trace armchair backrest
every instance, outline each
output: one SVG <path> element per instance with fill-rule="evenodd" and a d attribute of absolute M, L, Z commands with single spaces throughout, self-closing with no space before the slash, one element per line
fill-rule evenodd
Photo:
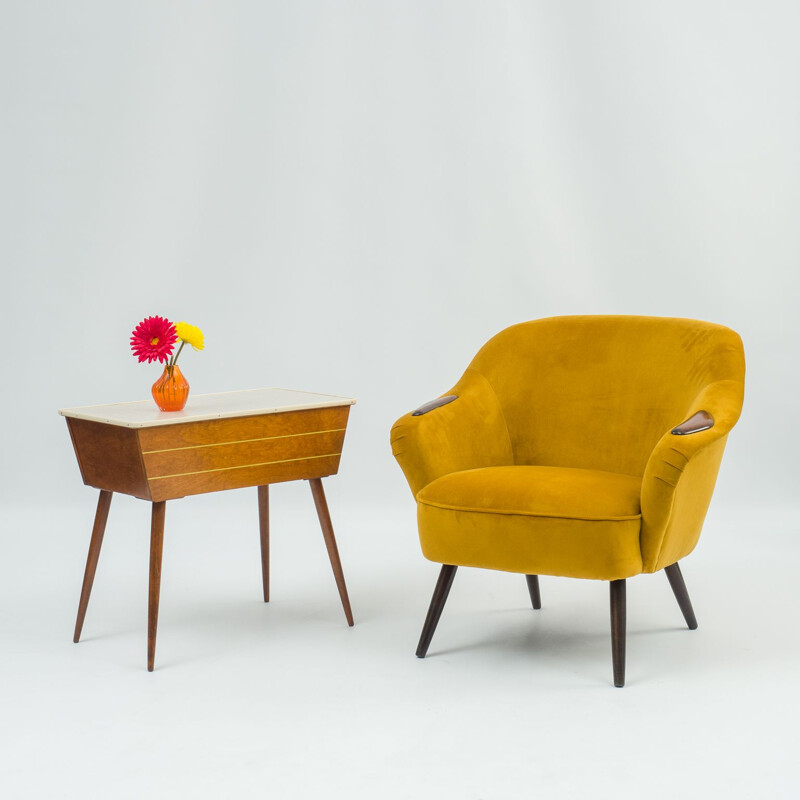
<path fill-rule="evenodd" d="M 684 420 L 694 399 L 709 384 L 723 380 L 744 381 L 744 354 L 740 336 L 724 326 L 687 319 L 632 316 L 573 316 L 542 319 L 515 325 L 497 334 L 478 353 L 469 367 L 483 375 L 494 390 L 507 424 L 515 463 L 588 468 L 641 476 L 653 448 L 666 431 Z"/>

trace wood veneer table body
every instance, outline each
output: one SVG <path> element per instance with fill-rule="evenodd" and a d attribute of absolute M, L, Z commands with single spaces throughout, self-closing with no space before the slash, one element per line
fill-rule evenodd
<path fill-rule="evenodd" d="M 161 561 L 166 501 L 190 495 L 247 487 L 257 487 L 264 601 L 269 601 L 269 484 L 293 480 L 309 480 L 348 625 L 353 625 L 351 609 L 321 478 L 337 473 L 350 409 L 354 399 L 279 389 L 267 389 L 196 396 L 182 412 L 161 412 L 150 401 L 65 409 L 58 411 L 66 418 L 84 483 L 101 490 L 89 551 L 73 641 L 79 642 L 113 492 L 128 494 L 152 502 L 150 581 L 148 625 L 148 670 L 153 670 L 160 586 Z"/>

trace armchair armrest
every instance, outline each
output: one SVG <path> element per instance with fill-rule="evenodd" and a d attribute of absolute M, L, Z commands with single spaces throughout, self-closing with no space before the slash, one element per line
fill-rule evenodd
<path fill-rule="evenodd" d="M 458 395 L 449 394 L 440 397 L 422 405 L 412 412 L 412 416 L 421 416 L 435 409 L 452 402 L 458 399 Z"/>
<path fill-rule="evenodd" d="M 712 415 L 704 410 L 700 410 L 671 430 L 671 434 L 676 435 L 688 435 L 711 429 L 714 425 L 714 419 Z"/>
<path fill-rule="evenodd" d="M 655 571 L 672 564 L 689 554 L 696 544 L 710 501 L 728 434 L 738 419 L 742 406 L 744 385 L 741 381 L 725 380 L 709 384 L 699 393 L 689 408 L 686 420 L 665 433 L 657 443 L 649 458 L 643 475 L 641 500 L 642 520 L 641 545 L 644 571 Z"/>
<path fill-rule="evenodd" d="M 447 394 L 403 416 L 393 426 L 391 432 L 392 450 L 406 477 L 414 495 L 435 479 L 449 473 L 474 468 L 514 464 L 511 443 L 502 409 L 492 387 L 482 374 L 469 368 L 455 387 Z"/>

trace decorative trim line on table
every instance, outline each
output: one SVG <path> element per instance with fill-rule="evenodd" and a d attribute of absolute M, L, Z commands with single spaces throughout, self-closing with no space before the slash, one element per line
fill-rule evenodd
<path fill-rule="evenodd" d="M 147 455 L 161 453 L 195 449 L 245 443 L 298 437 L 303 436 L 317 435 L 326 433 L 341 432 L 347 431 L 345 427 L 325 430 L 297 433 L 275 436 L 236 440 L 224 442 L 203 444 L 161 449 L 155 450 L 143 451 L 141 455 Z M 278 462 L 264 462 L 267 463 L 280 463 Z"/>
<path fill-rule="evenodd" d="M 340 456 L 342 452 L 308 456 L 304 457 L 263 462 L 251 464 L 246 464 L 205 470 L 173 474 L 160 476 L 148 476 L 149 480 L 156 480 L 219 472 L 231 470 L 285 463 Z"/>

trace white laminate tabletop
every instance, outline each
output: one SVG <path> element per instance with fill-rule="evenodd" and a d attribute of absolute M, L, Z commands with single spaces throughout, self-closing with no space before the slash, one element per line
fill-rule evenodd
<path fill-rule="evenodd" d="M 138 428 L 215 419 L 302 410 L 355 404 L 355 400 L 351 398 L 278 388 L 257 389 L 189 396 L 186 407 L 180 412 L 162 412 L 152 400 L 58 409 L 62 416 L 134 428 Z"/>

